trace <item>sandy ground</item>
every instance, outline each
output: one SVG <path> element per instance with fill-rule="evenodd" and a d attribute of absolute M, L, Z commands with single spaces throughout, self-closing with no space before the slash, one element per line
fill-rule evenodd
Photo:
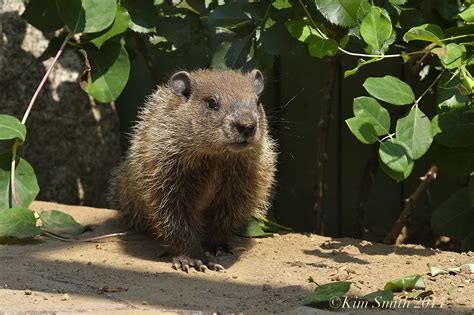
<path fill-rule="evenodd" d="M 159 258 L 165 251 L 154 240 L 145 236 L 132 234 L 93 242 L 65 242 L 45 237 L 26 242 L 1 241 L 0 246 L 0 313 L 36 312 L 41 313 L 72 313 L 85 312 L 123 314 L 138 313 L 214 312 L 256 314 L 276 313 L 295 314 L 325 314 L 332 309 L 321 310 L 305 307 L 305 298 L 315 287 L 306 280 L 311 276 L 320 284 L 338 280 L 353 281 L 349 295 L 360 296 L 382 288 L 388 280 L 416 273 L 424 274 L 427 289 L 433 291 L 424 309 L 421 303 L 411 302 L 408 308 L 394 308 L 387 310 L 343 308 L 337 312 L 353 314 L 381 313 L 388 314 L 404 313 L 445 314 L 474 313 L 474 274 L 426 276 L 426 263 L 446 268 L 474 262 L 474 253 L 464 253 L 442 252 L 413 245 L 391 246 L 350 239 L 334 239 L 312 235 L 288 234 L 265 239 L 250 240 L 237 238 L 233 244 L 235 253 L 219 257 L 218 261 L 227 269 L 223 272 L 186 273 L 172 269 L 168 258 Z M 60 210 L 70 213 L 81 223 L 94 225 L 94 230 L 87 233 L 87 237 L 120 231 L 114 220 L 115 212 L 111 210 L 61 205 L 36 201 L 32 208 L 36 210 Z"/>

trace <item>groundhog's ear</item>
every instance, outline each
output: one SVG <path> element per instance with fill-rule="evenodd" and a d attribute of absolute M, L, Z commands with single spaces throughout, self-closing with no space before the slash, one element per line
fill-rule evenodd
<path fill-rule="evenodd" d="M 250 72 L 250 75 L 253 81 L 254 90 L 257 95 L 259 95 L 263 92 L 264 86 L 264 80 L 263 75 L 259 70 L 255 69 Z"/>
<path fill-rule="evenodd" d="M 185 71 L 181 71 L 176 73 L 170 78 L 170 79 L 168 84 L 172 91 L 177 95 L 183 98 L 186 102 L 189 98 L 191 94 L 191 77 L 189 73 Z"/>

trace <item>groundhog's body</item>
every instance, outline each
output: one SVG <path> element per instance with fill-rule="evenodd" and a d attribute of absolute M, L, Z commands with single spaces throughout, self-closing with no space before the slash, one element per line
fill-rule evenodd
<path fill-rule="evenodd" d="M 200 71 L 191 73 L 180 72 L 173 76 L 167 86 L 159 87 L 141 111 L 138 123 L 131 134 L 131 146 L 126 157 L 113 176 L 111 191 L 112 205 L 121 211 L 124 221 L 134 229 L 152 233 L 170 247 L 184 270 L 187 264 L 200 269 L 207 263 L 203 250 L 218 248 L 226 243 L 239 226 L 257 212 L 264 213 L 268 207 L 270 190 L 273 183 L 275 168 L 275 156 L 274 145 L 268 134 L 266 117 L 258 98 L 263 88 L 263 79 L 258 71 L 247 74 L 225 71 Z"/>

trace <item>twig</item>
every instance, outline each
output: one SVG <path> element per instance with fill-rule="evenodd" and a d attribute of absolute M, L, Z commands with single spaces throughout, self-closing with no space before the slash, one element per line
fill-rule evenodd
<path fill-rule="evenodd" d="M 22 119 L 21 123 L 25 124 L 32 108 L 38 96 L 43 88 L 45 83 L 58 60 L 62 53 L 71 35 L 72 34 L 68 34 L 65 38 L 60 48 L 56 54 L 52 62 L 49 66 L 44 76 L 31 99 L 26 111 Z M 20 202 L 17 197 L 16 188 L 15 178 L 16 160 L 16 153 L 19 146 L 23 144 L 22 141 L 17 139 L 14 144 L 12 150 L 11 173 L 11 194 L 16 206 L 20 206 Z"/>
<path fill-rule="evenodd" d="M 438 81 L 442 76 L 445 73 L 446 69 L 443 69 L 443 70 L 429 86 L 421 95 L 417 100 L 416 98 L 415 104 L 418 104 L 419 102 L 426 94 Z"/>
<path fill-rule="evenodd" d="M 331 110 L 331 105 L 333 98 L 333 89 L 337 76 L 337 65 L 338 61 L 337 57 L 330 57 L 328 61 L 327 78 L 323 89 L 321 90 L 320 95 L 321 95 L 319 104 L 320 108 L 320 113 L 318 125 L 319 135 L 317 146 L 317 151 L 315 171 L 315 190 L 314 188 L 315 199 L 313 207 L 314 216 L 315 220 L 313 226 L 313 231 L 318 234 L 322 234 L 324 231 L 323 223 L 324 213 L 324 196 L 326 181 L 326 166 L 328 158 L 327 146 L 328 140 L 329 119 Z"/>
<path fill-rule="evenodd" d="M 401 235 L 403 228 L 407 225 L 409 217 L 412 215 L 416 207 L 416 203 L 422 195 L 426 192 L 430 185 L 432 181 L 436 180 L 438 169 L 436 165 L 432 165 L 428 171 L 424 176 L 420 178 L 421 182 L 411 196 L 405 200 L 404 207 L 399 217 L 392 227 L 390 234 L 386 237 L 385 242 L 388 243 L 394 243 L 398 245 L 403 244 L 407 236 Z"/>
<path fill-rule="evenodd" d="M 348 51 L 338 46 L 338 50 L 348 55 L 360 57 L 371 58 L 400 58 L 404 56 L 401 54 L 391 54 L 387 55 L 381 54 L 380 55 L 370 54 L 356 53 Z M 303 0 L 299 0 L 299 2 L 305 13 L 307 17 L 313 25 L 313 26 L 320 37 L 327 40 L 329 37 L 321 31 L 315 22 L 310 13 L 302 1 Z M 423 54 L 428 52 L 425 50 L 421 50 L 419 51 L 418 51 L 407 53 L 407 55 L 410 55 Z"/>

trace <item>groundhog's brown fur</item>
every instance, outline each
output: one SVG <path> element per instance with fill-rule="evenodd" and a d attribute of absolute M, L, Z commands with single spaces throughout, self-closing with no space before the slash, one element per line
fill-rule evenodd
<path fill-rule="evenodd" d="M 190 73 L 180 71 L 172 77 L 167 85 L 158 87 L 139 114 L 138 123 L 131 133 L 131 145 L 128 153 L 118 169 L 112 175 L 110 199 L 113 207 L 121 210 L 122 218 L 131 228 L 151 233 L 168 245 L 177 257 L 175 261 L 183 270 L 193 266 L 200 270 L 217 266 L 208 262 L 204 254 L 205 249 L 214 250 L 225 244 L 236 230 L 255 213 L 264 213 L 269 205 L 269 197 L 274 178 L 276 156 L 274 143 L 268 134 L 266 117 L 262 106 L 258 99 L 263 89 L 263 77 L 258 70 L 243 74 L 238 72 L 219 70 L 201 70 Z"/>

